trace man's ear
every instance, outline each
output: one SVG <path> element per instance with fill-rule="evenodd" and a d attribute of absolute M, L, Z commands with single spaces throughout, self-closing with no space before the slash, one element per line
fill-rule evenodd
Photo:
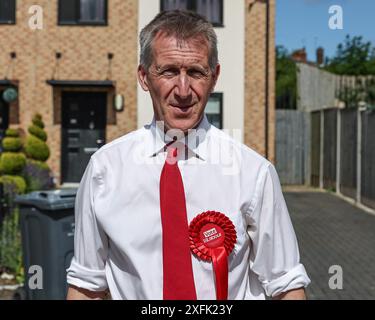
<path fill-rule="evenodd" d="M 147 73 L 143 66 L 139 64 L 137 72 L 138 77 L 138 81 L 140 85 L 144 91 L 149 91 L 149 89 L 147 81 Z"/>
<path fill-rule="evenodd" d="M 221 67 L 220 64 L 217 64 L 215 69 L 215 73 L 213 75 L 213 83 L 212 87 L 211 92 L 213 92 L 215 87 L 220 74 Z"/>

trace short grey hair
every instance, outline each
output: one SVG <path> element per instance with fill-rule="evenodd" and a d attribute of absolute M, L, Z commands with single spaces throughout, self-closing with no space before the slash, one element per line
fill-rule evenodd
<path fill-rule="evenodd" d="M 203 36 L 208 41 L 209 49 L 209 55 L 208 60 L 211 71 L 214 72 L 218 62 L 217 37 L 212 25 L 202 16 L 194 12 L 181 10 L 172 10 L 159 13 L 152 21 L 141 30 L 139 38 L 140 44 L 140 63 L 147 71 L 152 64 L 153 56 L 153 49 L 152 47 L 154 39 L 159 32 L 165 32 L 168 36 L 172 36 L 179 40 L 183 41 L 201 36 Z"/>

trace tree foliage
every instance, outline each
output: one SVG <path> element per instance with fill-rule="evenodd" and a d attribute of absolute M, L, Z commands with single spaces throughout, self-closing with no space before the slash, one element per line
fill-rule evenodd
<path fill-rule="evenodd" d="M 291 58 L 286 48 L 282 46 L 277 46 L 276 49 L 276 104 L 278 109 L 296 109 L 297 89 L 297 67 L 295 63 Z"/>
<path fill-rule="evenodd" d="M 355 85 L 344 85 L 338 93 L 338 98 L 345 103 L 346 106 L 350 108 L 354 108 L 358 107 L 361 101 L 367 102 L 368 107 L 375 106 L 375 81 L 373 76 L 375 76 L 375 49 L 369 41 L 364 41 L 363 37 L 359 36 L 350 37 L 350 35 L 347 35 L 344 41 L 337 46 L 337 50 L 335 56 L 327 61 L 325 68 L 328 71 L 340 75 L 351 76 L 355 76 Z"/>
<path fill-rule="evenodd" d="M 341 75 L 375 75 L 375 49 L 369 41 L 365 42 L 362 36 L 357 36 L 351 37 L 347 35 L 344 41 L 337 46 L 337 50 L 335 56 L 327 61 L 325 69 L 330 72 Z"/>

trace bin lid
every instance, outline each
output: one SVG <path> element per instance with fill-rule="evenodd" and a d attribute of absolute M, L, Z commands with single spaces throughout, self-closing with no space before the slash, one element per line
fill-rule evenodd
<path fill-rule="evenodd" d="M 20 195 L 16 197 L 15 202 L 22 206 L 28 206 L 35 207 L 42 210 L 54 210 L 69 209 L 74 208 L 75 200 L 77 189 L 75 188 L 68 189 L 63 189 L 43 191 L 35 191 L 24 195 Z"/>

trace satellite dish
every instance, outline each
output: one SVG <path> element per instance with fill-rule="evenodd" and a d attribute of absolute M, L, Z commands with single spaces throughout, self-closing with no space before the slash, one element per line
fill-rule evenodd
<path fill-rule="evenodd" d="M 3 92 L 2 96 L 4 101 L 8 103 L 12 102 L 16 100 L 18 96 L 18 93 L 16 89 L 14 88 L 8 88 Z"/>

